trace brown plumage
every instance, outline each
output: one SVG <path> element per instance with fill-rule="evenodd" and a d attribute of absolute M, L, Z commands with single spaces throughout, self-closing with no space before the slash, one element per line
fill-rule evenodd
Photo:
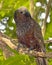
<path fill-rule="evenodd" d="M 45 52 L 45 48 L 43 39 L 40 26 L 38 24 L 31 16 L 27 9 L 24 7 L 23 7 L 19 8 L 19 9 L 15 11 L 14 15 L 14 19 L 16 23 L 17 30 L 16 33 L 17 31 L 18 40 L 21 44 L 25 45 L 30 49 L 35 49 L 36 51 Z M 44 58 L 37 57 L 37 62 L 38 60 L 39 65 L 46 65 L 46 62 Z"/>

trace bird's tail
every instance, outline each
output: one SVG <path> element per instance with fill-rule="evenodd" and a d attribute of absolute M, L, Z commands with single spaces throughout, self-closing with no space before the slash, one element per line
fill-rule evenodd
<path fill-rule="evenodd" d="M 45 58 L 36 57 L 38 58 L 36 58 L 37 64 L 38 65 L 47 65 L 47 62 Z"/>

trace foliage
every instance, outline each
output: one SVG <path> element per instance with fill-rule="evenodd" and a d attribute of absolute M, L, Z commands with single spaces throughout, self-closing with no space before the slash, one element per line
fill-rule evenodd
<path fill-rule="evenodd" d="M 18 54 L 15 53 L 16 55 L 7 59 L 8 60 L 3 60 L 1 61 L 0 59 L 0 65 L 22 65 L 20 64 L 25 65 L 36 65 L 35 58 L 32 56 L 24 55 L 20 54 L 16 53 Z M 48 59 L 49 65 L 52 65 L 52 59 Z"/>
<path fill-rule="evenodd" d="M 15 65 L 17 64 L 20 65 L 22 64 L 23 65 L 34 65 L 35 64 L 34 59 L 35 58 L 30 59 L 28 55 L 17 55 L 19 54 L 15 55 L 15 56 L 8 59 L 3 62 L 3 64 L 8 65 L 12 65 L 10 64 Z"/>

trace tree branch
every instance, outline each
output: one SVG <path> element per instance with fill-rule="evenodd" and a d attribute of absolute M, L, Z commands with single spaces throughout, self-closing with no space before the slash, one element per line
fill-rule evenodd
<path fill-rule="evenodd" d="M 3 0 L 0 2 L 0 11 L 2 8 L 3 4 Z"/>
<path fill-rule="evenodd" d="M 30 4 L 30 12 L 33 19 L 34 17 L 34 13 L 35 9 L 34 8 L 34 0 L 29 0 Z"/>
<path fill-rule="evenodd" d="M 25 49 L 21 43 L 19 48 L 18 45 L 20 44 L 18 42 L 17 45 L 18 43 L 17 47 L 12 40 L 11 42 L 11 39 L 5 37 L 5 34 L 4 37 L 2 33 L 0 33 L 1 34 L 0 37 L 0 41 L 3 41 L 5 46 L 5 43 L 7 45 L 12 49 L 14 49 L 20 53 L 25 54 L 31 55 L 37 57 L 43 57 L 48 58 L 52 58 L 52 52 L 48 53 L 44 54 L 46 53 L 40 52 L 35 51 L 35 49 L 31 51 L 29 51 L 29 48 L 25 47 Z M 3 45 L 3 47 L 4 47 L 4 46 Z"/>
<path fill-rule="evenodd" d="M 9 58 L 10 56 L 14 56 L 15 54 L 10 50 L 9 50 L 7 45 L 0 39 L 0 49 L 2 49 L 4 58 L 5 59 Z"/>
<path fill-rule="evenodd" d="M 46 30 L 46 22 L 49 14 L 51 2 L 51 0 L 49 0 L 49 1 L 46 7 L 46 12 L 45 10 L 46 14 L 45 12 L 46 15 L 43 23 L 42 29 L 42 33 L 44 37 L 44 35 Z"/>

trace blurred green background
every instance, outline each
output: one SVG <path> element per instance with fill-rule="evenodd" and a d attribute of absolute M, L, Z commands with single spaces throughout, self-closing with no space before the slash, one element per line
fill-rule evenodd
<path fill-rule="evenodd" d="M 14 19 L 14 14 L 15 10 L 22 6 L 28 7 L 27 8 L 29 11 L 30 13 L 30 0 L 0 0 L 0 32 L 1 32 L 7 35 L 12 38 L 17 38 L 16 35 L 16 27 Z M 29 55 L 25 55 L 15 54 L 17 55 L 6 60 L 4 60 L 4 58 L 2 54 L 2 50 L 0 50 L 0 65 L 35 65 L 37 64 L 33 61 L 36 60 L 32 57 L 27 56 Z M 47 4 L 49 0 L 34 0 L 34 18 L 40 25 L 42 27 L 43 22 L 45 18 L 46 13 L 45 12 Z M 52 41 L 52 1 L 51 1 L 49 13 L 46 21 L 46 29 L 44 39 L 45 40 L 51 39 Z M 52 48 L 51 50 L 52 47 L 50 49 L 49 46 L 52 46 L 52 45 L 52 44 L 48 44 L 50 45 L 46 44 L 46 47 L 47 51 L 46 49 L 47 52 L 51 51 L 52 53 Z M 52 65 L 52 59 L 48 59 L 49 63 L 49 65 Z"/>

